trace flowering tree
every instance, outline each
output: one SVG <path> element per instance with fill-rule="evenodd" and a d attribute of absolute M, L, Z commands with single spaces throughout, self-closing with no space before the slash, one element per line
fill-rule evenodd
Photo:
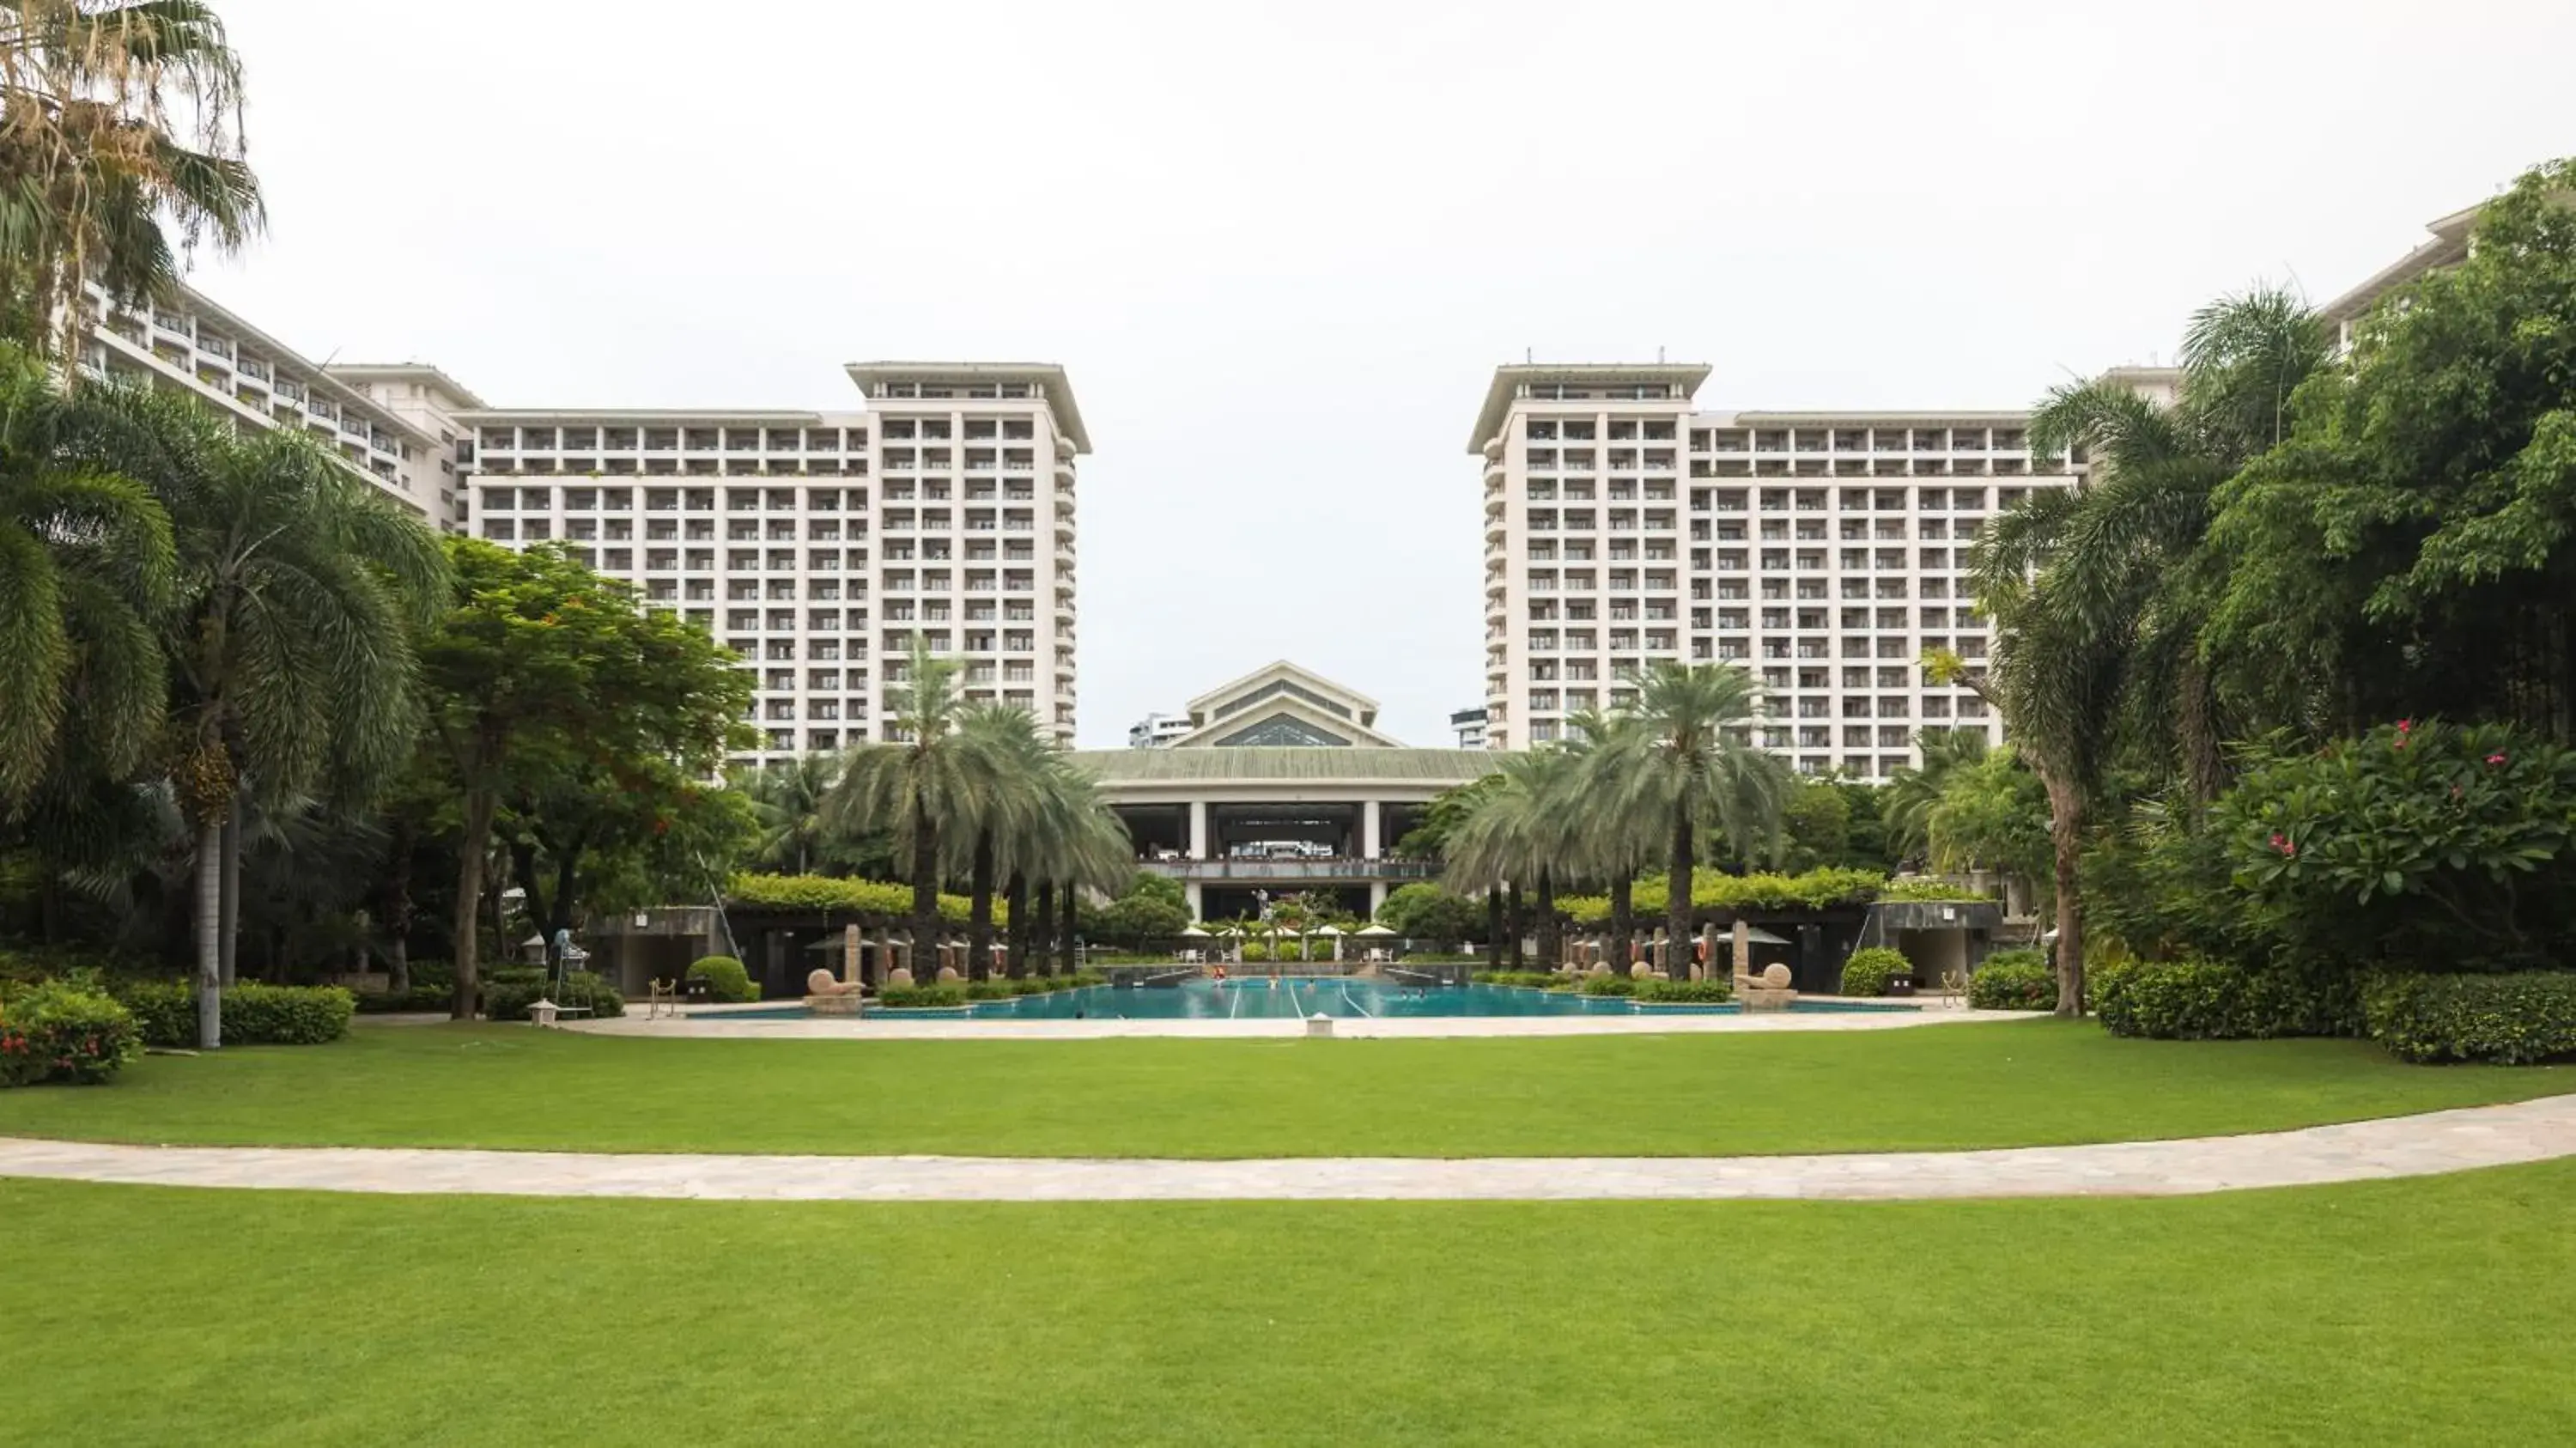
<path fill-rule="evenodd" d="M 2576 753 L 2502 727 L 2409 720 L 2313 752 L 2278 756 L 2254 768 L 2218 806 L 2236 883 L 2280 914 L 2285 939 L 2348 962 L 2383 959 L 2417 969 L 2556 963 L 2576 912 Z"/>

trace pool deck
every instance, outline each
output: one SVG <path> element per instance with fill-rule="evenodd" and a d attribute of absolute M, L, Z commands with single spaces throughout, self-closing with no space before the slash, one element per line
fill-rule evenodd
<path fill-rule="evenodd" d="M 1305 1036 L 1307 1025 L 1296 1017 L 1036 1020 L 892 1017 L 727 1020 L 733 1011 L 778 1007 L 777 1001 L 764 1006 L 696 1007 L 684 1018 L 646 1019 L 641 1015 L 567 1023 L 561 1028 L 585 1034 L 692 1039 L 972 1040 L 1070 1040 L 1169 1037 L 1212 1039 L 1279 1039 Z M 1890 1030 L 1935 1025 L 2036 1019 L 2032 1013 L 1976 1010 L 1925 1002 L 1871 1002 L 1890 1005 L 1915 1004 L 1914 1009 L 1796 1013 L 1396 1017 L 1332 1019 L 1332 1035 L 1338 1039 L 1407 1039 Z"/>

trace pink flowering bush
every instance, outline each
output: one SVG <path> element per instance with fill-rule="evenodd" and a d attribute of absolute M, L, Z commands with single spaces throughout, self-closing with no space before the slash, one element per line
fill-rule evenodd
<path fill-rule="evenodd" d="M 2378 962 L 2431 970 L 2566 964 L 2576 940 L 2576 754 L 2498 726 L 2403 720 L 2315 752 L 2278 755 L 2255 765 L 2216 807 L 2236 886 L 2250 893 L 2295 952 L 2352 966 Z"/>
<path fill-rule="evenodd" d="M 95 1084 L 106 1082 L 127 1063 L 142 1054 L 141 1035 L 134 1017 L 124 1006 L 102 994 L 56 983 L 14 992 L 0 1006 L 0 1088 L 52 1082 Z"/>

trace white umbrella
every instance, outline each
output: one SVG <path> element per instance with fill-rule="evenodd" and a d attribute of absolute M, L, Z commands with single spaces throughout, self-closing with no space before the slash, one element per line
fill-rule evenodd
<path fill-rule="evenodd" d="M 1398 933 L 1381 924 L 1373 923 L 1360 929 L 1353 933 L 1359 936 L 1370 937 L 1388 937 Z"/>
<path fill-rule="evenodd" d="M 1197 939 L 1208 938 L 1210 933 L 1197 925 L 1191 924 L 1183 929 L 1180 933 L 1183 937 Z"/>
<path fill-rule="evenodd" d="M 1332 939 L 1332 960 L 1337 961 L 1342 959 L 1340 938 L 1347 933 L 1335 926 L 1328 923 L 1319 927 L 1315 933 Z"/>

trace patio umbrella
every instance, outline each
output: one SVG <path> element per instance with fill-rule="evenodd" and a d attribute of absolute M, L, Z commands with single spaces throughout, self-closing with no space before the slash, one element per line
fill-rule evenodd
<path fill-rule="evenodd" d="M 1341 937 L 1347 933 L 1335 926 L 1328 923 L 1318 928 L 1315 933 L 1332 939 L 1332 960 L 1337 961 L 1341 960 Z"/>
<path fill-rule="evenodd" d="M 1383 937 L 1394 936 L 1397 932 L 1381 924 L 1373 923 L 1358 930 L 1354 934 L 1365 937 Z"/>
<path fill-rule="evenodd" d="M 1185 938 L 1201 939 L 1209 937 L 1209 932 L 1194 923 L 1185 927 L 1180 933 Z"/>

